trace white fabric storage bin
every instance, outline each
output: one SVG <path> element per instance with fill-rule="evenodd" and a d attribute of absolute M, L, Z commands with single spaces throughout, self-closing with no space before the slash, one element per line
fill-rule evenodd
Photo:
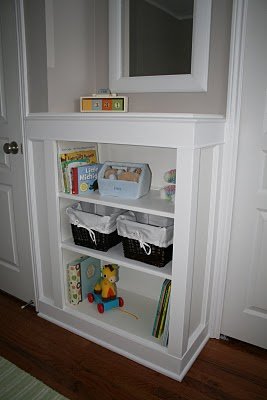
<path fill-rule="evenodd" d="M 119 208 L 112 207 L 91 203 L 83 202 L 79 202 L 66 209 L 66 212 L 69 218 L 70 223 L 89 230 L 95 230 L 102 233 L 108 234 L 116 230 L 116 223 L 117 217 L 125 211 Z"/>
<path fill-rule="evenodd" d="M 100 204 L 90 203 L 85 202 L 81 202 L 79 203 L 82 211 L 89 213 L 96 214 L 99 216 L 111 216 L 112 214 L 116 214 L 121 211 L 122 212 L 124 211 L 118 208 L 104 205 Z"/>
<path fill-rule="evenodd" d="M 173 243 L 173 224 L 168 226 L 152 225 L 147 223 L 143 223 L 137 222 L 136 213 L 131 211 L 129 211 L 117 217 L 117 228 L 119 236 L 127 237 L 130 239 L 134 239 L 139 241 L 141 246 L 148 243 L 156 246 L 163 247 L 167 247 Z"/>
<path fill-rule="evenodd" d="M 173 219 L 168 217 L 161 216 L 150 214 L 139 212 L 134 211 L 136 212 L 134 212 L 136 219 L 136 221 L 141 223 L 146 224 L 157 226 L 165 227 L 173 225 Z"/>
<path fill-rule="evenodd" d="M 122 238 L 123 248 L 125 257 L 153 265 L 160 268 L 165 266 L 172 259 L 173 239 L 173 231 L 174 227 L 173 224 L 168 226 L 159 226 L 138 222 L 136 216 L 135 212 L 130 211 L 117 217 L 117 229 L 118 233 Z M 146 215 L 142 217 L 139 213 L 139 220 L 147 219 Z M 171 221 L 162 221 L 165 223 Z M 154 219 L 153 222 L 157 222 Z M 159 222 L 160 218 L 157 221 Z"/>
<path fill-rule="evenodd" d="M 66 209 L 67 216 L 68 215 L 74 241 L 76 245 L 87 247 L 102 251 L 106 251 L 110 248 L 116 245 L 121 241 L 121 237 L 118 235 L 116 221 L 118 216 L 126 210 L 107 206 L 83 202 L 79 202 Z"/>

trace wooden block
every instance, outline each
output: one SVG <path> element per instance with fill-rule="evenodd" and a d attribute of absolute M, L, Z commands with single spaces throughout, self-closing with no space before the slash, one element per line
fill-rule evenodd
<path fill-rule="evenodd" d="M 123 96 L 109 95 L 102 96 L 98 95 L 92 96 L 85 96 L 80 98 L 80 112 L 128 112 L 128 97 Z"/>

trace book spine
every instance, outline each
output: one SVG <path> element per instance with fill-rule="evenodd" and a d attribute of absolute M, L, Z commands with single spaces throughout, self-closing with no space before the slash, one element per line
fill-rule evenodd
<path fill-rule="evenodd" d="M 167 312 L 166 319 L 162 336 L 161 335 L 160 341 L 162 346 L 167 346 L 168 342 L 169 334 L 169 327 L 170 309 L 170 300 L 168 303 L 168 307 Z"/>
<path fill-rule="evenodd" d="M 168 300 L 168 296 L 169 282 L 166 287 L 164 292 L 164 296 L 161 307 L 160 311 L 160 315 L 159 318 L 155 335 L 156 338 L 159 338 L 160 336 L 160 329 L 161 329 L 164 317 L 164 311 L 166 306 L 167 298 Z"/>
<path fill-rule="evenodd" d="M 167 289 L 166 292 L 166 298 L 163 307 L 162 317 L 159 328 L 158 335 L 159 339 L 162 335 L 164 330 L 165 325 L 166 317 L 169 301 L 171 286 L 171 284 L 169 284 Z"/>
<path fill-rule="evenodd" d="M 78 167 L 75 167 L 71 169 L 71 173 L 72 187 L 72 194 L 79 194 L 78 176 Z"/>
<path fill-rule="evenodd" d="M 164 283 L 163 281 L 160 297 L 158 303 L 157 309 L 155 317 L 154 324 L 152 332 L 152 336 L 157 337 L 156 334 L 156 333 L 158 329 L 160 319 L 165 295 L 166 293 L 166 288 L 169 281 L 168 279 L 165 279 Z"/>
<path fill-rule="evenodd" d="M 64 192 L 69 194 L 70 192 L 70 184 L 68 170 L 66 166 L 66 163 L 64 163 L 63 166 L 63 171 L 64 187 Z"/>
<path fill-rule="evenodd" d="M 76 263 L 78 264 L 69 264 L 67 267 L 67 280 L 68 286 L 69 302 L 74 305 L 75 305 L 79 304 L 82 300 L 81 289 L 81 270 L 80 263 Z"/>

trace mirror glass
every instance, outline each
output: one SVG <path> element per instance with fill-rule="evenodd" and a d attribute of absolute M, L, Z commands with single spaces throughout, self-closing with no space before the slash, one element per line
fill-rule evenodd
<path fill-rule="evenodd" d="M 131 77 L 144 76 L 167 75 L 190 74 L 191 70 L 193 19 L 194 0 L 124 0 L 122 5 L 124 18 L 123 19 L 124 40 L 123 42 L 124 62 L 123 71 L 125 76 Z"/>

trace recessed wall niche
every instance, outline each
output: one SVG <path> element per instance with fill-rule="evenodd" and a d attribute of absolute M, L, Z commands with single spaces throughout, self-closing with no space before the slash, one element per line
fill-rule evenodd
<path fill-rule="evenodd" d="M 21 17 L 25 19 L 22 24 L 25 28 L 25 47 L 27 52 L 28 106 L 29 113 L 49 112 L 54 113 L 68 113 L 79 112 L 79 97 L 95 93 L 97 89 L 109 87 L 109 22 L 108 7 L 111 0 L 23 0 Z M 173 113 L 192 113 L 225 114 L 226 105 L 229 51 L 231 20 L 232 0 L 212 0 L 212 6 L 210 60 L 207 92 L 198 92 L 170 93 L 167 87 L 165 92 L 157 93 L 124 93 L 130 97 L 128 110 L 132 112 Z"/>

